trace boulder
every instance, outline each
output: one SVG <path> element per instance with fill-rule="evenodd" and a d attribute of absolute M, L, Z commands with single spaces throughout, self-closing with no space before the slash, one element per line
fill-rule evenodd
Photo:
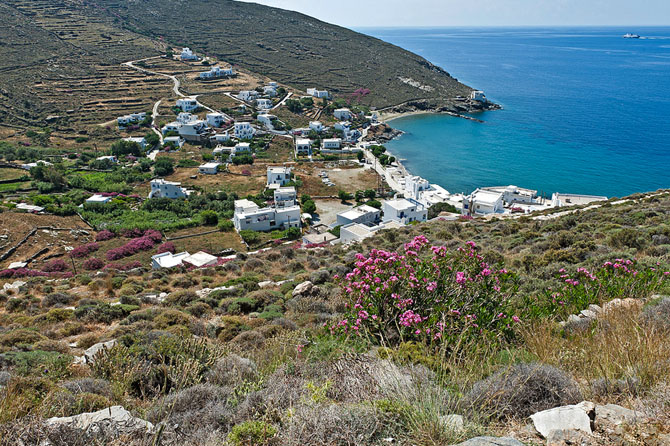
<path fill-rule="evenodd" d="M 4 291 L 11 290 L 17 290 L 21 287 L 27 284 L 25 283 L 27 282 L 18 280 L 11 283 L 6 283 L 2 286 Z"/>
<path fill-rule="evenodd" d="M 95 412 L 81 414 L 69 417 L 57 417 L 46 420 L 47 426 L 55 426 L 64 425 L 72 428 L 81 430 L 88 434 L 119 437 L 118 436 L 131 434 L 139 431 L 148 432 L 153 431 L 153 424 L 140 418 L 133 417 L 130 412 L 126 410 L 121 406 L 114 406 Z"/>
<path fill-rule="evenodd" d="M 263 281 L 258 283 L 259 288 L 263 289 L 273 287 L 277 285 L 274 281 L 268 280 L 267 281 Z"/>
<path fill-rule="evenodd" d="M 605 405 L 597 405 L 595 411 L 595 423 L 596 427 L 611 426 L 617 426 L 623 424 L 633 424 L 645 420 L 645 416 L 644 413 L 625 408 L 615 404 L 609 404 Z"/>
<path fill-rule="evenodd" d="M 524 444 L 517 440 L 509 437 L 475 437 L 459 444 L 454 446 L 524 446 Z"/>
<path fill-rule="evenodd" d="M 105 349 L 109 349 L 116 345 L 117 340 L 112 340 L 108 341 L 95 344 L 87 349 L 84 353 L 83 357 L 86 363 L 92 363 L 95 357 L 101 350 Z"/>
<path fill-rule="evenodd" d="M 592 435 L 591 420 L 584 408 L 577 405 L 569 405 L 555 408 L 539 412 L 531 415 L 531 419 L 535 428 L 543 438 L 547 438 L 552 430 L 579 430 Z"/>
<path fill-rule="evenodd" d="M 575 445 L 584 446 L 594 446 L 597 444 L 595 440 L 584 432 L 577 430 L 553 430 L 548 433 L 546 446 L 571 446 Z"/>
<path fill-rule="evenodd" d="M 581 316 L 582 316 L 589 319 L 594 319 L 597 317 L 597 313 L 591 310 L 587 309 L 588 310 L 583 310 L 580 312 Z"/>
<path fill-rule="evenodd" d="M 311 295 L 314 286 L 312 282 L 310 281 L 305 281 L 296 286 L 293 291 L 292 295 L 293 297 L 306 296 Z"/>
<path fill-rule="evenodd" d="M 451 415 L 440 416 L 440 421 L 448 431 L 456 433 L 461 433 L 464 428 L 464 420 L 463 416 L 455 414 L 449 414 Z"/>
<path fill-rule="evenodd" d="M 598 305 L 594 304 L 590 304 L 588 308 L 588 310 L 589 310 L 597 314 L 601 313 L 603 308 Z"/>

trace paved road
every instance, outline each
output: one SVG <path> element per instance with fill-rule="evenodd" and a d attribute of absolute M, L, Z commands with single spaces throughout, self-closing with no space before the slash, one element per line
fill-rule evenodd
<path fill-rule="evenodd" d="M 293 94 L 292 92 L 289 92 L 280 102 L 270 109 L 273 110 L 274 110 L 278 108 L 284 104 Z"/>

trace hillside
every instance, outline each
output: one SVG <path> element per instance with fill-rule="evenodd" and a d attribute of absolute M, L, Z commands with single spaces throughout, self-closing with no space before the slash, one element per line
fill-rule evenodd
<path fill-rule="evenodd" d="M 96 92 L 105 100 L 133 100 L 142 95 L 133 90 L 133 80 L 116 79 L 124 71 L 118 66 L 122 62 L 161 54 L 167 46 L 189 46 L 199 53 L 208 55 L 302 90 L 310 87 L 327 88 L 339 97 L 347 97 L 360 88 L 371 90 L 361 103 L 382 108 L 414 100 L 428 100 L 432 105 L 451 107 L 451 98 L 469 93 L 470 89 L 421 57 L 382 41 L 296 13 L 254 4 L 223 0 L 214 1 L 192 0 L 186 8 L 184 2 L 175 0 L 149 1 L 112 0 L 99 3 L 71 0 L 4 0 L 0 6 L 5 24 L 0 33 L 6 56 L 0 64 L 0 121 L 17 125 L 43 125 L 49 115 L 77 114 L 82 104 L 98 99 Z"/>
<path fill-rule="evenodd" d="M 360 245 L 310 248 L 292 244 L 257 253 L 245 253 L 218 266 L 186 270 L 153 270 L 123 261 L 76 272 L 58 257 L 31 266 L 31 271 L 0 273 L 0 445 L 277 445 L 452 445 L 477 436 L 512 437 L 498 440 L 474 440 L 463 445 L 664 445 L 669 437 L 670 367 L 670 283 L 670 193 L 661 191 L 575 211 L 503 220 L 436 221 L 384 232 Z M 76 260 L 92 266 L 105 250 L 146 238 L 160 240 L 160 232 L 100 232 L 81 239 Z M 562 419 L 558 433 L 548 432 L 528 416 L 560 406 L 574 418 Z M 101 420 L 59 418 L 100 411 Z M 127 415 L 124 421 L 112 420 L 113 414 Z"/>

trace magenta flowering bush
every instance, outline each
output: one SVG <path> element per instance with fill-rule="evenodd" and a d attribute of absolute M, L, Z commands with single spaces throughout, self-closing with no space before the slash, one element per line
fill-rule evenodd
<path fill-rule="evenodd" d="M 70 252 L 70 255 L 75 258 L 82 258 L 88 256 L 99 249 L 99 244 L 95 242 L 92 242 L 87 244 L 82 245 L 75 248 Z"/>
<path fill-rule="evenodd" d="M 451 253 L 443 246 L 427 247 L 429 243 L 425 236 L 417 236 L 413 241 L 405 245 L 403 253 L 374 250 L 367 256 L 359 254 L 353 271 L 342 280 L 342 286 L 347 298 L 346 311 L 342 319 L 330 327 L 333 332 L 367 337 L 388 345 L 412 340 L 427 343 L 451 343 L 458 339 L 479 337 L 496 338 L 506 337 L 512 333 L 512 325 L 520 320 L 513 312 L 510 301 L 517 289 L 516 276 L 504 269 L 490 266 L 477 252 L 473 241 Z"/>
<path fill-rule="evenodd" d="M 66 262 L 62 259 L 55 259 L 45 264 L 43 268 L 42 267 L 42 271 L 47 272 L 63 272 L 67 270 L 68 266 Z"/>
<path fill-rule="evenodd" d="M 73 273 L 69 271 L 65 272 L 47 272 L 36 270 L 29 269 L 25 268 L 18 268 L 16 269 L 6 269 L 0 271 L 0 278 L 9 278 L 32 277 L 45 277 L 64 278 L 68 278 L 73 277 Z"/>
<path fill-rule="evenodd" d="M 160 245 L 157 249 L 157 254 L 166 253 L 164 252 L 169 252 L 174 254 L 176 252 L 176 248 L 173 242 L 167 242 Z"/>
<path fill-rule="evenodd" d="M 119 263 L 110 263 L 104 266 L 102 269 L 105 270 L 111 269 L 121 271 L 129 271 L 129 270 L 137 268 L 142 267 L 142 263 L 138 261 L 131 261 L 133 262 L 123 263 L 125 264 Z"/>
<path fill-rule="evenodd" d="M 104 262 L 101 260 L 97 258 L 92 257 L 85 260 L 82 265 L 84 269 L 90 271 L 99 270 L 104 266 Z"/>
<path fill-rule="evenodd" d="M 111 231 L 107 230 L 104 230 L 99 232 L 96 236 L 96 241 L 100 242 L 102 241 L 106 241 L 115 238 L 116 235 Z"/>
<path fill-rule="evenodd" d="M 107 251 L 106 256 L 107 260 L 114 261 L 126 257 L 131 256 L 139 252 L 152 249 L 156 244 L 156 234 L 151 234 L 151 235 L 135 238 L 119 248 L 115 248 Z M 157 231 L 152 231 L 158 233 L 159 236 L 161 234 Z"/>
<path fill-rule="evenodd" d="M 600 304 L 618 298 L 642 298 L 647 297 L 662 287 L 664 281 L 669 277 L 670 273 L 657 268 L 651 268 L 641 267 L 636 260 L 626 259 L 617 259 L 609 261 L 592 270 L 582 267 L 577 268 L 575 272 L 568 272 L 565 268 L 561 268 L 555 275 L 559 285 L 548 289 L 545 296 L 527 299 L 525 306 L 531 317 L 557 316 L 563 318 L 571 314 L 575 314 L 587 308 L 591 304 Z"/>

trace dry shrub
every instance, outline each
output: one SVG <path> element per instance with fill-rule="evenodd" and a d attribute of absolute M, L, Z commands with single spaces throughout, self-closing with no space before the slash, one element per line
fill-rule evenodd
<path fill-rule="evenodd" d="M 537 363 L 529 364 L 521 363 L 504 369 L 481 381 L 477 382 L 461 402 L 461 407 L 472 412 L 489 415 L 502 420 L 527 417 L 537 412 L 544 410 L 569 404 L 575 404 L 582 401 L 582 395 L 575 381 L 566 373 L 552 366 Z"/>
<path fill-rule="evenodd" d="M 542 362 L 554 365 L 569 372 L 579 380 L 593 381 L 603 378 L 611 382 L 632 377 L 638 378 L 641 390 L 648 389 L 659 382 L 667 381 L 670 376 L 670 338 L 667 331 L 659 328 L 657 324 L 640 323 L 640 309 L 619 308 L 600 315 L 594 329 L 587 333 L 573 336 L 562 336 L 553 323 L 548 321 L 541 321 L 527 328 L 522 334 L 527 349 Z"/>
<path fill-rule="evenodd" d="M 233 354 L 227 356 L 218 360 L 208 373 L 207 382 L 221 386 L 234 386 L 246 381 L 253 381 L 258 377 L 256 365 L 252 360 Z"/>
<path fill-rule="evenodd" d="M 645 307 L 642 313 L 642 320 L 648 324 L 655 326 L 656 329 L 666 330 L 670 330 L 670 297 L 665 297 Z"/>

